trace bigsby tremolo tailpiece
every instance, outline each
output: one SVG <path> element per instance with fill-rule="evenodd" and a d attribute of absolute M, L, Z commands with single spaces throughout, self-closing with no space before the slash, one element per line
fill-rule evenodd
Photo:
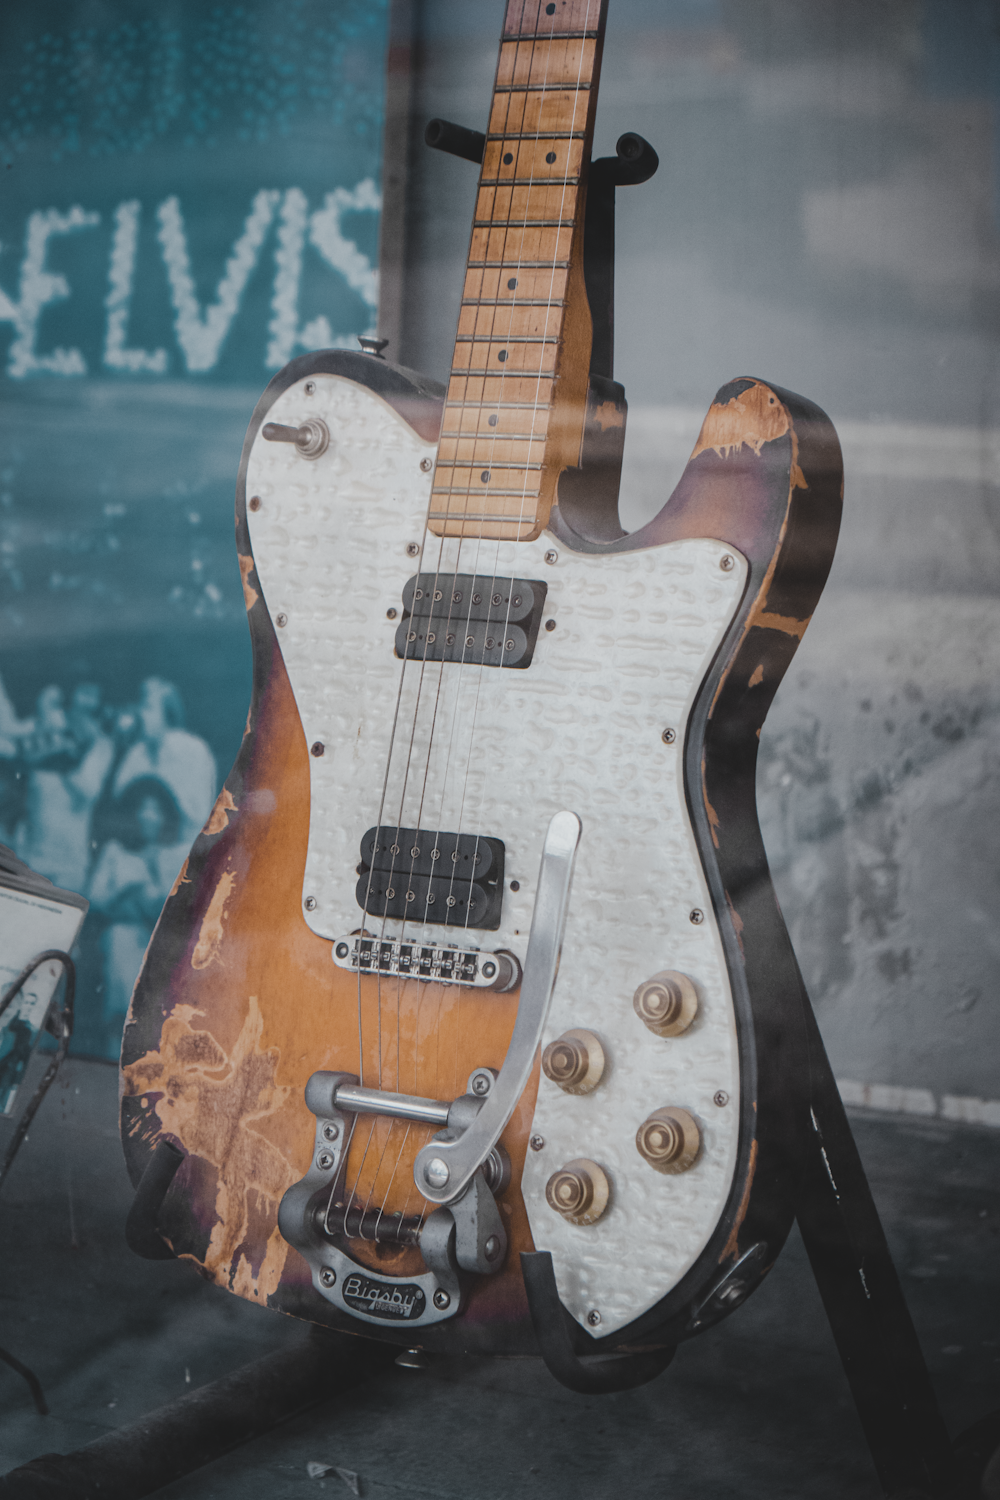
<path fill-rule="evenodd" d="M 279 1207 L 279 1231 L 308 1261 L 316 1291 L 351 1316 L 370 1322 L 422 1326 L 452 1317 L 461 1309 L 460 1273 L 493 1274 L 504 1264 L 508 1241 L 495 1199 L 509 1180 L 509 1163 L 498 1141 L 527 1083 L 542 1036 L 557 975 L 573 869 L 582 826 L 577 815 L 563 810 L 552 818 L 545 838 L 515 1026 L 503 1065 L 498 1074 L 485 1067 L 472 1071 L 465 1094 L 450 1103 L 362 1087 L 354 1074 L 318 1071 L 308 1081 L 304 1099 L 317 1120 L 313 1158 L 306 1176 L 286 1192 Z M 414 1181 L 422 1197 L 434 1206 L 425 1218 L 406 1219 L 360 1205 L 344 1181 L 348 1149 L 359 1115 L 377 1115 L 442 1127 L 414 1159 Z M 427 1271 L 407 1279 L 372 1274 L 348 1254 L 349 1241 L 362 1238 L 419 1246 Z"/>

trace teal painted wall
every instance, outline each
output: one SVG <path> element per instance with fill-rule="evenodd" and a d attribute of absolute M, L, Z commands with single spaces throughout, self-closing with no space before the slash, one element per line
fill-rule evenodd
<path fill-rule="evenodd" d="M 210 8 L 185 0 L 154 6 L 129 0 L 9 0 L 0 17 L 0 712 L 0 835 L 45 875 L 87 892 L 110 840 L 153 869 L 166 833 L 144 844 L 121 799 L 133 770 L 159 765 L 181 813 L 182 844 L 208 795 L 208 764 L 220 783 L 236 754 L 249 700 L 250 654 L 232 532 L 234 482 L 246 423 L 263 385 L 289 358 L 310 348 L 347 345 L 374 325 L 387 6 L 379 0 L 292 0 Z M 85 928 L 77 1050 L 113 1055 L 120 1033 L 119 1000 L 108 1000 L 113 928 L 127 928 L 131 896 L 109 889 L 104 868 L 100 904 Z"/>

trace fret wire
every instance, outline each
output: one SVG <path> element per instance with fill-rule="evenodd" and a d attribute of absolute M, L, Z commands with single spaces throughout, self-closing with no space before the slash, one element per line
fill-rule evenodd
<path fill-rule="evenodd" d="M 507 378 L 517 379 L 553 378 L 551 372 L 545 372 L 514 370 L 509 372 L 483 367 L 451 367 L 449 374 L 455 377 L 467 376 L 495 378 L 502 380 Z M 489 402 L 472 404 L 490 405 Z"/>
<path fill-rule="evenodd" d="M 586 30 L 582 31 L 553 31 L 546 33 L 520 33 L 514 32 L 501 36 L 501 47 L 506 44 L 515 44 L 522 41 L 533 41 L 597 39 L 599 35 L 598 30 Z"/>
<path fill-rule="evenodd" d="M 568 269 L 570 265 L 569 260 L 521 261 L 468 260 L 466 268 L 477 269 L 496 268 L 510 270 L 546 269 Z"/>
<path fill-rule="evenodd" d="M 486 344 L 557 344 L 562 342 L 561 336 L 507 336 L 476 334 L 469 335 L 461 334 L 456 336 L 456 343 L 463 342 Z"/>
<path fill-rule="evenodd" d="M 586 131 L 556 132 L 549 131 L 544 134 L 536 132 L 524 132 L 486 133 L 486 141 L 507 141 L 528 140 L 541 144 L 550 141 L 577 139 L 584 140 L 586 135 Z"/>
<path fill-rule="evenodd" d="M 526 187 L 578 186 L 581 179 L 578 175 L 563 177 L 559 176 L 551 177 L 506 178 L 480 179 L 479 187 L 528 186 Z"/>
<path fill-rule="evenodd" d="M 518 308 L 542 306 L 547 307 L 560 307 L 565 305 L 564 299 L 522 299 L 512 296 L 504 299 L 468 298 L 462 298 L 461 306 L 490 306 Z"/>
<path fill-rule="evenodd" d="M 477 219 L 473 221 L 473 228 L 533 228 L 537 227 L 574 228 L 576 223 L 575 219 L 564 220 L 496 219 Z"/>
<path fill-rule="evenodd" d="M 526 472 L 542 470 L 542 463 L 523 463 L 493 459 L 492 466 L 498 470 Z M 443 459 L 439 457 L 438 468 L 484 468 L 484 459 Z M 494 489 L 488 493 L 498 493 Z M 483 493 L 476 489 L 475 493 Z"/>
<path fill-rule="evenodd" d="M 515 528 L 518 530 L 531 528 L 536 523 L 537 517 L 534 513 L 528 516 L 509 514 L 500 511 L 488 513 L 476 513 L 460 511 L 449 511 L 445 512 L 429 512 L 429 520 L 463 523 L 468 522 L 483 522 Z"/>
<path fill-rule="evenodd" d="M 556 92 L 571 93 L 589 91 L 592 87 L 592 83 L 579 83 L 566 82 L 562 83 L 531 84 L 521 85 L 496 85 L 493 94 L 523 92 Z"/>

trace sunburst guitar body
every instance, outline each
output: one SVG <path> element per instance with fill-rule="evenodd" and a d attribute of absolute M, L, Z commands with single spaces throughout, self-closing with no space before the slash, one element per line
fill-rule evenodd
<path fill-rule="evenodd" d="M 240 755 L 162 913 L 135 990 L 123 1046 L 123 1141 L 135 1181 L 167 1141 L 178 1165 L 156 1220 L 164 1244 L 237 1294 L 320 1324 L 429 1349 L 543 1355 L 562 1380 L 588 1390 L 585 1354 L 621 1352 L 619 1385 L 649 1376 L 679 1342 L 737 1307 L 772 1265 L 792 1222 L 808 1090 L 802 984 L 770 881 L 755 811 L 755 758 L 764 715 L 816 604 L 833 556 L 842 490 L 837 437 L 817 407 L 761 380 L 738 379 L 718 392 L 681 480 L 653 522 L 626 536 L 610 510 L 586 503 L 589 320 L 580 271 L 582 210 L 604 14 L 597 0 L 538 5 L 508 6 L 451 379 L 446 391 L 372 353 L 325 352 L 296 359 L 269 385 L 250 423 L 237 491 L 237 540 L 254 655 L 253 699 Z"/>

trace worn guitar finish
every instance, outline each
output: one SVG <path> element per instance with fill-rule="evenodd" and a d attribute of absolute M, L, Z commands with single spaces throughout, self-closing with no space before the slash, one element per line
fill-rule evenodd
<path fill-rule="evenodd" d="M 186 1154 L 159 1216 L 161 1234 L 221 1286 L 311 1320 L 431 1348 L 537 1352 L 517 1252 L 547 1250 L 578 1351 L 669 1345 L 725 1315 L 773 1264 L 791 1222 L 808 1079 L 802 984 L 770 882 L 755 812 L 754 776 L 759 729 L 828 574 L 839 521 L 841 474 L 836 434 L 818 408 L 760 380 L 738 379 L 718 392 L 682 479 L 654 521 L 629 537 L 585 495 L 586 463 L 557 488 L 558 473 L 579 460 L 583 410 L 572 296 L 578 240 L 554 226 L 548 251 L 536 232 L 535 259 L 567 262 L 558 312 L 530 313 L 539 335 L 496 334 L 499 282 L 484 333 L 462 334 L 485 316 L 475 228 L 463 321 L 449 393 L 375 356 L 331 351 L 294 360 L 268 387 L 250 423 L 237 493 L 237 538 L 254 653 L 254 694 L 241 754 L 163 912 L 137 984 L 123 1048 L 123 1139 L 134 1179 L 164 1136 Z M 606 1069 L 591 1092 L 570 1094 L 536 1069 L 501 1136 L 511 1173 L 496 1195 L 508 1246 L 500 1269 L 464 1276 L 460 1304 L 410 1330 L 388 1307 L 426 1268 L 415 1239 L 380 1228 L 421 1222 L 430 1207 L 414 1185 L 414 1159 L 437 1127 L 380 1115 L 360 1117 L 346 1149 L 345 1182 L 379 1238 L 342 1228 L 337 1242 L 379 1308 L 351 1313 L 279 1231 L 278 1209 L 323 1144 L 304 1092 L 314 1073 L 350 1074 L 370 1090 L 453 1101 L 476 1069 L 503 1070 L 520 994 L 429 977 L 353 973 L 345 957 L 362 928 L 380 939 L 524 961 L 545 829 L 562 807 L 583 823 L 559 973 L 542 1044 L 580 1028 L 599 1037 Z M 426 904 L 427 879 L 412 917 L 378 915 L 363 839 L 375 826 L 474 833 L 504 855 L 494 922 L 449 928 Z M 544 601 L 527 665 L 507 667 L 485 624 L 472 649 L 486 665 L 434 656 L 445 647 L 421 635 L 423 662 L 395 654 L 420 632 L 411 579 L 527 580 Z M 688 975 L 698 996 L 695 1021 L 678 1035 L 654 1036 L 632 1008 L 636 987 L 666 969 Z M 693 1166 L 657 1172 L 636 1148 L 636 1130 L 663 1107 L 683 1110 L 698 1130 Z M 581 1158 L 599 1164 L 611 1188 L 606 1210 L 590 1222 L 571 1222 L 545 1196 L 553 1172 Z M 601 29 L 582 0 L 569 0 L 552 41 L 595 85 Z M 567 115 L 583 146 L 563 172 L 581 197 L 596 89 Z M 505 446 L 471 498 L 493 410 L 505 425 Z M 547 8 L 510 6 L 505 34 L 526 37 Z M 494 349 L 521 361 L 514 385 L 490 387 Z M 496 99 L 515 88 L 520 55 L 502 52 Z M 522 107 L 553 108 L 526 68 Z M 483 182 L 503 159 L 488 143 Z M 386 875 L 379 900 L 401 900 Z M 518 435 L 543 404 L 546 421 Z"/>

